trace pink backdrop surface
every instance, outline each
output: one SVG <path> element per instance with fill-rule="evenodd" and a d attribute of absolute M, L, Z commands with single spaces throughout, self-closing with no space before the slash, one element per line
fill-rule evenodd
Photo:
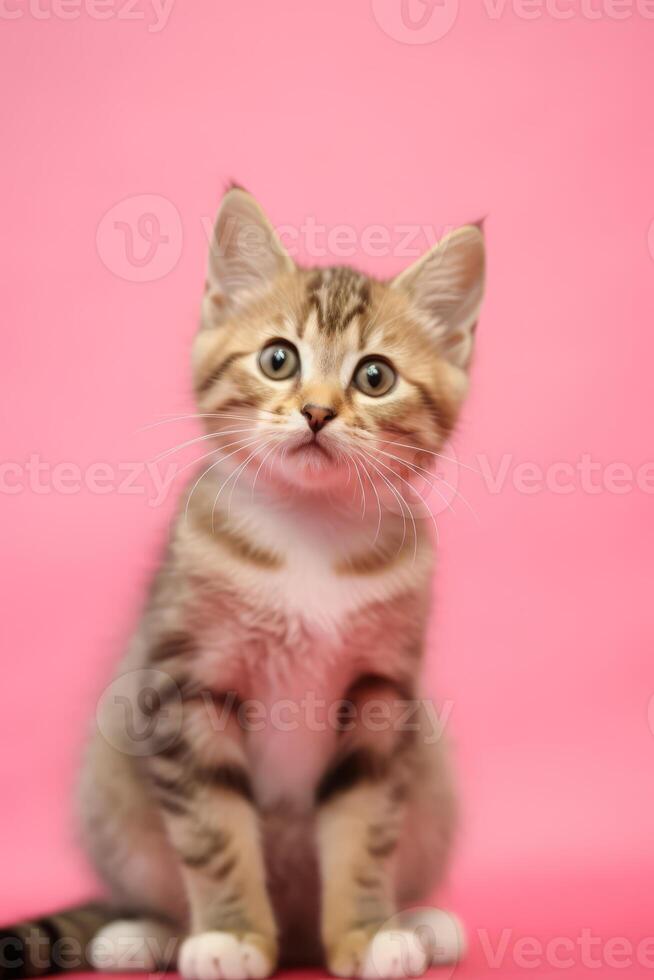
<path fill-rule="evenodd" d="M 654 9 L 643 1 L 409 3 L 392 0 L 149 3 L 9 0 L 0 5 L 3 152 L 0 157 L 3 290 L 0 389 L 3 417 L 0 478 L 2 670 L 0 690 L 2 919 L 43 910 L 86 892 L 89 878 L 74 843 L 71 794 L 79 753 L 95 704 L 133 623 L 183 476 L 161 491 L 144 463 L 197 432 L 191 422 L 143 428 L 158 419 L 190 410 L 188 354 L 203 285 L 207 232 L 227 178 L 251 188 L 308 262 L 353 262 L 382 277 L 397 272 L 452 225 L 486 216 L 490 272 L 470 399 L 451 449 L 450 476 L 466 499 L 439 515 L 440 549 L 429 657 L 429 687 L 446 713 L 460 774 L 465 820 L 446 900 L 467 922 L 472 950 L 456 976 L 575 976 L 653 975 L 652 823 L 654 746 L 652 372 L 653 166 Z"/>

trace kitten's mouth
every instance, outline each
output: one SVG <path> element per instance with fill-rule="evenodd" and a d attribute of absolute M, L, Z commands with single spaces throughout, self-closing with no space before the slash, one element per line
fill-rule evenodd
<path fill-rule="evenodd" d="M 291 450 L 291 455 L 305 454 L 309 457 L 319 455 L 330 460 L 333 458 L 331 453 L 318 439 L 317 435 L 312 435 Z"/>
<path fill-rule="evenodd" d="M 312 491 L 321 491 L 336 487 L 344 481 L 343 456 L 338 439 L 306 432 L 297 434 L 286 443 L 286 449 L 278 459 L 278 469 L 282 482 L 299 486 Z"/>

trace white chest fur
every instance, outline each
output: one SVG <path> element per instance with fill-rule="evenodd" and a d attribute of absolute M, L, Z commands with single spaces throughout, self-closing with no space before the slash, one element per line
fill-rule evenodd
<path fill-rule="evenodd" d="M 232 509 L 232 527 L 281 561 L 270 567 L 240 559 L 204 538 L 203 564 L 225 579 L 237 595 L 231 619 L 222 614 L 204 636 L 203 673 L 215 680 L 231 675 L 247 701 L 247 745 L 257 794 L 262 803 L 272 805 L 281 798 L 301 804 L 308 803 L 331 756 L 337 736 L 337 708 L 350 683 L 362 673 L 380 671 L 389 666 L 401 645 L 375 614 L 375 627 L 356 626 L 372 607 L 378 610 L 409 591 L 418 591 L 430 571 L 431 555 L 427 538 L 419 538 L 416 558 L 410 553 L 371 574 L 349 573 L 343 569 L 343 558 L 373 548 L 375 527 L 363 522 L 317 521 L 284 506 L 276 510 L 248 499 Z"/>
<path fill-rule="evenodd" d="M 205 542 L 208 562 L 215 562 L 217 569 L 228 570 L 230 581 L 262 608 L 271 608 L 297 621 L 305 629 L 335 634 L 353 613 L 373 603 L 386 601 L 403 591 L 417 587 L 429 576 L 431 565 L 431 548 L 429 538 L 420 521 L 402 526 L 397 515 L 385 514 L 380 535 L 375 513 L 365 519 L 304 511 L 279 501 L 255 500 L 247 493 L 245 497 L 234 496 L 229 516 L 230 525 L 254 544 L 280 559 L 278 567 L 267 567 L 241 560 L 213 546 L 211 541 Z M 349 558 L 384 551 L 384 536 L 394 532 L 391 556 L 399 538 L 405 548 L 399 561 L 392 560 L 368 574 L 354 571 L 350 574 L 345 567 Z"/>

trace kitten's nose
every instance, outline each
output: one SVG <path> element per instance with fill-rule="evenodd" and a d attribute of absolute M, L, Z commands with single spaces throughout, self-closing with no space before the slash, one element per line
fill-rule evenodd
<path fill-rule="evenodd" d="M 301 410 L 309 426 L 314 433 L 319 431 L 330 421 L 335 418 L 336 412 L 331 408 L 308 403 Z"/>

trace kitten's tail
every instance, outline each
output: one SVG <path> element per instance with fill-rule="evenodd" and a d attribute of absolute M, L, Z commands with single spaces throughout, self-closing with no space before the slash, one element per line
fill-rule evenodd
<path fill-rule="evenodd" d="M 86 955 L 89 943 L 101 928 L 117 917 L 115 909 L 108 904 L 93 902 L 73 907 L 50 915 L 20 922 L 0 929 L 0 980 L 18 980 L 22 978 L 33 978 L 67 971 L 92 969 Z"/>

